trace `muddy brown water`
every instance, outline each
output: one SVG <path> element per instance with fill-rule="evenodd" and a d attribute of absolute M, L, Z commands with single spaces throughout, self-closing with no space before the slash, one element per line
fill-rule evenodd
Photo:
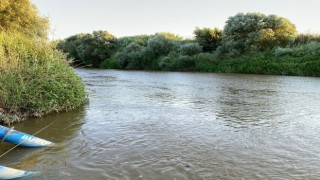
<path fill-rule="evenodd" d="M 37 136 L 57 143 L 54 147 L 38 149 L 29 149 L 17 148 L 0 159 L 0 164 L 15 168 L 39 171 L 41 175 L 27 179 L 178 179 L 320 179 L 320 78 L 229 74 L 154 72 L 99 70 L 76 70 L 83 79 L 89 95 L 89 104 L 70 112 L 54 114 L 39 118 L 33 118 L 19 124 L 15 124 L 15 129 L 32 134 L 52 122 L 53 124 Z M 4 143 L 0 145 L 0 153 L 7 151 L 12 145 Z"/>

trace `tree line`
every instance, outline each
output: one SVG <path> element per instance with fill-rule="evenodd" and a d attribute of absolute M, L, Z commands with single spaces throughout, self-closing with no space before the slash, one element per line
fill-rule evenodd
<path fill-rule="evenodd" d="M 289 19 L 275 15 L 267 15 L 260 13 L 239 13 L 234 16 L 229 17 L 223 29 L 215 28 L 202 28 L 196 27 L 194 31 L 194 39 L 185 39 L 177 35 L 168 32 L 151 35 L 141 35 L 118 38 L 106 31 L 96 31 L 92 33 L 84 34 L 77 34 L 69 37 L 59 42 L 57 47 L 67 54 L 71 58 L 82 66 L 98 68 L 128 69 L 141 70 L 161 70 L 184 71 L 206 71 L 217 72 L 214 68 L 204 68 L 207 66 L 218 66 L 240 58 L 241 60 L 250 59 L 251 56 L 263 53 L 270 53 L 279 58 L 279 52 L 287 52 L 294 51 L 300 46 L 313 42 L 320 42 L 320 36 L 315 34 L 298 34 L 295 26 Z M 221 69 L 218 72 L 229 72 Z M 313 45 L 318 47 L 318 44 Z"/>

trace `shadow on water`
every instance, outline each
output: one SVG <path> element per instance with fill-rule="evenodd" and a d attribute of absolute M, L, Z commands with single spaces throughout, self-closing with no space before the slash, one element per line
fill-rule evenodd
<path fill-rule="evenodd" d="M 49 168 L 50 164 L 60 163 L 64 163 L 63 154 L 67 154 L 65 149 L 75 136 L 76 137 L 81 127 L 84 123 L 85 110 L 85 106 L 69 112 L 64 112 L 56 113 L 39 118 L 30 118 L 23 122 L 18 124 L 14 125 L 16 130 L 30 134 L 33 134 L 37 132 L 50 124 L 52 125 L 35 135 L 38 137 L 54 142 L 56 144 L 52 147 L 48 148 L 24 148 L 18 147 L 14 149 L 0 159 L 0 164 L 2 165 L 9 166 L 14 168 L 32 170 L 41 171 L 45 169 Z M 14 145 L 6 143 L 2 143 L 0 146 L 0 154 L 2 154 L 14 147 Z M 56 154 L 61 154 L 57 157 Z"/>

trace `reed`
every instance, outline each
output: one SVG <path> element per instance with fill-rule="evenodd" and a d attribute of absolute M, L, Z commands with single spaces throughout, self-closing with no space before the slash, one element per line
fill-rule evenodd
<path fill-rule="evenodd" d="M 35 38 L 33 39 L 17 33 L 0 32 L 0 122 L 10 123 L 21 120 L 28 116 L 41 116 L 53 112 L 68 110 L 75 108 L 86 102 L 86 95 L 83 84 L 81 80 L 70 66 L 68 61 L 65 55 L 47 43 Z"/>

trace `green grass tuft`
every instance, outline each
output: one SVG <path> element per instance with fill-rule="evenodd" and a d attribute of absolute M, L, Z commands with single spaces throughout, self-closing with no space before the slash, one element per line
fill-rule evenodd
<path fill-rule="evenodd" d="M 68 61 L 64 54 L 48 44 L 35 39 L 28 38 L 20 34 L 12 33 L 7 33 L 1 32 L 0 37 L 0 121 L 7 123 L 18 121 L 27 116 L 41 116 L 49 113 L 73 109 L 85 103 L 87 99 L 83 84 L 81 80 L 70 66 Z"/>

